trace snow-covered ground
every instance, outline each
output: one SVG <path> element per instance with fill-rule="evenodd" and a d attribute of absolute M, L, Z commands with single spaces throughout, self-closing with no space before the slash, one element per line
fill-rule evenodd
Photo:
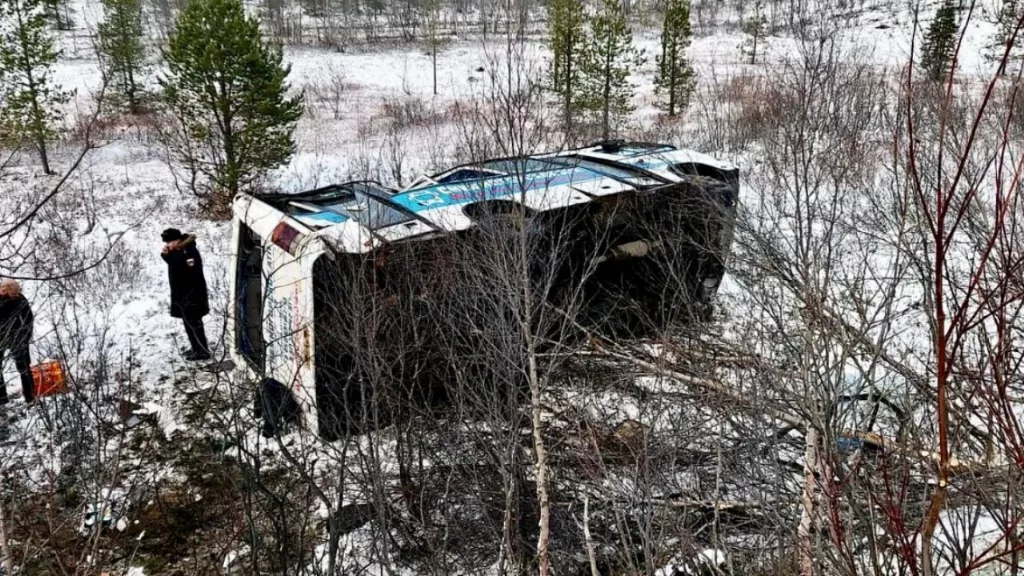
<path fill-rule="evenodd" d="M 473 97 L 495 60 L 503 57 L 504 43 L 469 39 L 446 47 L 438 56 L 438 96 L 432 94 L 432 68 L 429 56 L 419 46 L 342 53 L 305 47 L 285 49 L 285 60 L 291 67 L 290 81 L 295 92 L 305 91 L 307 104 L 314 109 L 301 120 L 296 132 L 297 152 L 290 163 L 278 171 L 276 182 L 281 189 L 294 191 L 320 186 L 352 176 L 365 167 L 357 163 L 380 154 L 383 136 L 374 122 L 385 114 L 384 103 L 416 100 L 432 112 L 443 112 L 452 102 Z M 111 129 L 101 148 L 89 153 L 72 184 L 80 190 L 89 189 L 103 207 L 101 224 L 108 235 L 124 233 L 120 240 L 139 255 L 136 284 L 130 292 L 116 295 L 109 316 L 118 320 L 109 338 L 117 352 L 140 346 L 145 369 L 155 375 L 169 372 L 178 364 L 176 339 L 183 337 L 178 322 L 168 317 L 165 266 L 159 257 L 161 229 L 172 226 L 197 233 L 216 302 L 225 303 L 229 226 L 195 218 L 193 197 L 177 190 L 162 147 L 142 128 L 126 126 L 121 134 Z M 750 65 L 741 50 L 743 35 L 734 33 L 695 38 L 690 54 L 701 81 L 727 82 L 733 75 L 762 72 L 768 64 Z M 883 66 L 900 66 L 908 60 L 910 41 L 906 22 L 879 30 L 871 13 L 858 19 L 864 23 L 845 32 L 851 54 Z M 60 61 L 54 74 L 57 82 L 78 95 L 69 108 L 68 123 L 75 123 L 75 113 L 85 113 L 91 108 L 91 94 L 100 84 L 98 63 L 80 49 L 78 59 Z M 450 143 L 431 138 L 445 134 L 413 130 L 403 137 L 405 183 L 420 172 L 440 170 L 447 164 L 431 164 Z M 649 57 L 646 65 L 632 78 L 637 86 L 638 122 L 648 122 L 654 115 L 653 72 L 659 39 L 651 33 L 639 33 L 637 43 Z M 968 34 L 967 58 L 961 63 L 967 76 L 991 68 L 981 50 L 992 27 L 980 22 Z M 315 86 L 328 84 L 339 77 L 343 79 L 337 118 L 316 102 Z M 795 39 L 769 38 L 767 62 L 783 61 L 797 50 Z M 532 41 L 527 55 L 538 74 L 544 70 L 546 53 L 541 41 Z M 223 319 L 215 314 L 208 318 L 208 330 L 215 334 Z M 95 19 L 96 6 L 85 2 L 78 13 Z M 78 152 L 71 142 L 57 153 L 66 160 Z M 741 155 L 732 157 L 745 171 L 747 159 Z M 25 289 L 31 296 L 39 288 L 29 281 Z M 14 394 L 15 377 L 9 373 L 6 378 Z M 743 194 L 757 193 L 745 186 Z M 716 150 L 701 150 L 711 154 L 721 154 Z M 159 398 L 158 386 L 151 391 Z"/>
<path fill-rule="evenodd" d="M 35 359 L 66 349 L 59 324 L 69 318 L 68 300 L 78 300 L 77 319 L 90 341 L 72 356 L 87 364 L 103 350 L 119 370 L 131 369 L 132 390 L 109 390 L 111 407 L 119 394 L 127 394 L 133 402 L 160 407 L 159 428 L 169 438 L 189 442 L 197 436 L 183 411 L 182 380 L 194 379 L 201 385 L 229 386 L 230 381 L 196 373 L 179 356 L 185 337 L 180 323 L 167 315 L 168 294 L 165 266 L 160 257 L 160 230 L 172 226 L 198 235 L 215 312 L 206 318 L 207 333 L 217 342 L 224 329 L 230 250 L 229 225 L 196 218 L 194 198 L 178 189 L 163 148 L 146 128 L 126 124 L 108 127 L 101 133 L 102 146 L 89 153 L 70 181 L 67 194 L 95 206 L 95 228 L 82 221 L 78 229 L 92 238 L 115 242 L 124 270 L 102 267 L 93 274 L 101 293 L 69 296 L 40 281 L 25 281 L 25 290 L 35 308 L 38 323 Z M 353 177 L 373 176 L 393 185 L 407 183 L 420 172 L 439 170 L 460 158 L 447 113 L 453 103 L 472 99 L 486 83 L 488 71 L 505 55 L 503 42 L 464 38 L 444 47 L 437 61 L 437 96 L 433 94 L 432 62 L 420 46 L 352 50 L 345 53 L 308 47 L 287 47 L 284 52 L 293 89 L 306 93 L 307 111 L 296 132 L 297 154 L 275 174 L 276 186 L 294 192 Z M 910 60 L 912 24 L 908 12 L 868 9 L 836 29 L 851 60 L 899 69 Z M 755 65 L 740 50 L 745 38 L 735 31 L 694 38 L 690 55 L 704 89 L 742 75 L 758 75 L 799 55 L 799 42 L 792 38 L 769 37 L 767 56 Z M 69 106 L 67 120 L 70 129 L 91 107 L 91 94 L 100 84 L 98 63 L 82 40 L 83 29 L 61 39 L 72 59 L 61 60 L 54 71 L 57 82 L 78 94 Z M 61 465 L 61 455 L 53 446 L 44 416 L 31 412 L 13 424 L 8 441 L 40 487 Z M 636 39 L 648 56 L 647 64 L 633 76 L 637 86 L 635 128 L 639 132 L 657 120 L 653 87 L 654 56 L 659 47 L 657 35 L 642 31 Z M 983 54 L 995 27 L 978 15 L 967 29 L 960 75 L 968 81 L 984 78 L 993 67 Z M 386 127 L 388 107 L 412 102 L 429 119 L 420 126 L 401 129 L 391 142 Z M 539 39 L 529 40 L 526 64 L 540 75 L 545 68 L 546 50 Z M 97 2 L 86 0 L 75 5 L 83 26 L 98 16 Z M 55 153 L 58 172 L 76 155 L 76 142 L 66 142 Z M 20 397 L 17 376 L 9 362 L 4 375 L 10 397 Z M 390 147 L 397 146 L 403 156 L 400 169 L 381 161 Z M 746 153 L 729 154 L 745 173 L 757 162 Z M 16 170 L 25 175 L 36 170 L 32 155 L 25 155 Z M 174 475 L 175 470 L 138 464 L 152 475 Z M 756 199 L 757 187 L 744 186 L 742 202 Z M 729 279 L 723 297 L 735 296 L 738 285 Z M 635 416 L 630 405 L 619 405 L 622 417 Z M 229 565 L 239 552 L 227 551 L 224 562 Z M 927 26 L 929 9 L 924 10 L 923 25 Z M 223 342 L 216 343 L 216 352 L 223 353 Z M 719 150 L 701 150 L 711 154 L 727 154 Z M 0 203 L 8 195 L 0 189 Z"/>

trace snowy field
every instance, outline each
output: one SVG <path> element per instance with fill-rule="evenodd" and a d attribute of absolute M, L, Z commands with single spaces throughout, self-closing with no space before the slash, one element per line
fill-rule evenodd
<path fill-rule="evenodd" d="M 503 59 L 504 43 L 463 39 L 445 48 L 438 57 L 438 96 L 432 94 L 431 58 L 419 47 L 355 50 L 350 54 L 304 47 L 284 49 L 293 91 L 306 91 L 308 111 L 296 131 L 297 152 L 289 165 L 278 170 L 275 183 L 284 191 L 299 191 L 357 177 L 383 155 L 386 136 L 380 126 L 385 102 L 415 101 L 430 112 L 443 111 L 453 102 L 477 96 L 488 73 Z M 213 300 L 224 303 L 228 226 L 195 218 L 193 199 L 177 190 L 163 150 L 146 128 L 126 125 L 102 134 L 102 147 L 88 154 L 73 184 L 95 194 L 103 211 L 101 221 L 107 235 L 123 234 L 122 242 L 138 253 L 140 267 L 133 292 L 118 295 L 110 315 L 119 321 L 111 338 L 115 347 L 142 346 L 146 369 L 158 374 L 172 370 L 176 362 L 173 338 L 180 335 L 177 323 L 164 314 L 166 306 L 165 265 L 159 258 L 159 231 L 171 225 L 197 233 L 207 266 L 207 275 L 219 293 Z M 743 35 L 734 33 L 694 38 L 690 54 L 700 82 L 727 84 L 733 76 L 759 73 L 796 55 L 796 41 L 789 38 L 769 38 L 766 62 L 750 65 L 741 50 Z M 859 16 L 842 36 L 845 51 L 859 63 L 869 61 L 880 67 L 901 67 L 910 59 L 910 28 L 905 13 L 894 22 L 887 15 L 868 12 Z M 403 155 L 402 185 L 421 173 L 440 171 L 454 164 L 457 156 L 442 125 L 434 130 L 411 130 L 401 135 Z M 91 93 L 101 84 L 98 64 L 79 39 L 75 40 L 77 58 L 59 62 L 54 79 L 66 89 L 75 90 L 77 97 L 69 106 L 68 124 L 75 124 L 75 115 L 92 109 Z M 637 87 L 635 130 L 639 132 L 658 115 L 653 91 L 654 57 L 658 50 L 658 37 L 638 32 L 636 43 L 647 53 L 647 65 L 631 78 Z M 993 65 L 982 56 L 993 26 L 977 17 L 964 39 L 963 77 L 985 80 Z M 546 51 L 541 41 L 533 41 L 526 53 L 538 75 L 546 71 Z M 337 102 L 316 102 L 315 85 L 342 84 Z M 746 173 L 752 168 L 750 157 L 704 148 L 705 153 L 730 159 Z M 86 2 L 77 8 L 86 24 L 97 18 L 98 6 Z M 71 142 L 59 152 L 66 160 L 78 151 Z M 210 316 L 208 330 L 215 331 L 221 320 Z M 383 184 L 397 185 L 393 175 L 384 174 Z M 744 196 L 757 195 L 757 189 L 744 185 Z M 35 159 L 27 154 L 22 160 L 31 165 Z M 25 288 L 31 295 L 36 288 L 30 282 Z"/>
<path fill-rule="evenodd" d="M 54 209 L 72 215 L 60 231 L 81 237 L 70 250 L 89 258 L 108 253 L 116 256 L 79 280 L 55 283 L 26 280 L 23 287 L 36 312 L 35 361 L 49 356 L 68 358 L 72 372 L 89 373 L 100 355 L 110 360 L 107 370 L 121 386 L 96 392 L 111 409 L 125 396 L 156 417 L 162 439 L 185 449 L 202 437 L 202 418 L 196 419 L 196 394 L 212 387 L 229 398 L 232 376 L 203 374 L 180 358 L 185 335 L 178 321 L 169 317 L 166 266 L 160 258 L 160 231 L 170 226 L 197 234 L 215 311 L 205 321 L 217 356 L 225 355 L 223 339 L 230 252 L 230 225 L 197 218 L 194 198 L 179 188 L 162 145 L 147 126 L 116 120 L 105 122 L 96 137 L 99 146 L 86 154 Z M 437 60 L 437 95 L 433 94 L 432 62 L 421 46 L 361 47 L 342 53 L 308 47 L 285 47 L 293 91 L 306 93 L 306 112 L 296 131 L 297 154 L 273 175 L 275 186 L 284 191 L 299 191 L 355 178 L 375 178 L 392 187 L 407 184 L 419 174 L 436 172 L 464 160 L 451 110 L 456 103 L 472 101 L 486 89 L 490 72 L 500 69 L 506 55 L 503 41 L 462 38 L 444 47 Z M 730 30 L 694 38 L 690 53 L 700 84 L 697 95 L 709 95 L 738 78 L 763 75 L 801 57 L 799 41 L 771 36 L 764 60 L 752 65 L 742 52 L 743 34 Z M 858 63 L 894 71 L 906 66 L 911 52 L 912 23 L 907 11 L 888 8 L 857 12 L 842 27 L 840 50 Z M 18 415 L 9 428 L 4 466 L 23 467 L 40 490 L 65 464 L 57 446 L 65 443 L 47 420 L 62 409 L 54 398 L 46 410 L 22 411 L 19 399 L 12 404 Z M 92 94 L 101 83 L 98 64 L 83 36 L 100 11 L 94 2 L 75 4 L 79 29 L 60 39 L 68 57 L 56 66 L 56 81 L 77 94 L 68 106 L 67 127 L 72 130 L 94 106 Z M 628 134 L 653 134 L 660 122 L 653 85 L 657 35 L 638 31 L 637 43 L 648 55 L 648 63 L 634 74 L 636 110 Z M 743 174 L 758 174 L 761 166 L 755 149 L 720 150 L 707 148 L 711 140 L 700 129 L 699 109 L 716 109 L 716 102 L 697 102 L 672 130 L 681 144 L 738 163 Z M 995 27 L 979 14 L 966 32 L 960 76 L 965 85 L 983 84 L 993 68 L 983 54 Z M 114 501 L 131 493 L 135 486 L 183 476 L 171 459 L 159 464 L 128 451 L 126 473 L 110 482 Z M 13 187 L 45 188 L 32 155 L 23 154 L 12 169 L 17 177 L 3 180 L 0 203 L 17 196 Z M 741 318 L 750 301 L 731 277 L 720 295 L 730 318 Z M 526 67 L 540 76 L 546 69 L 546 50 L 538 37 L 528 41 Z M 262 441 L 251 427 L 244 448 L 267 453 L 268 463 L 281 462 L 280 446 Z M 614 395 L 597 402 L 609 408 L 611 420 L 640 417 L 635 408 Z M 57 173 L 75 160 L 82 141 L 71 139 L 61 144 L 54 155 Z M 742 204 L 756 206 L 763 193 L 756 176 L 742 183 Z M 358 557 L 370 544 L 366 533 L 357 532 L 341 544 L 349 556 Z M 4 376 L 10 398 L 20 399 L 17 376 L 8 362 Z M 416 121 L 393 129 L 395 109 L 410 110 Z M 60 252 L 36 254 L 40 262 L 60 271 Z M 226 570 L 245 550 L 225 550 L 217 562 Z M 73 320 L 80 341 L 69 342 L 67 321 Z M 720 331 L 741 338 L 740 329 L 727 322 Z M 286 444 L 300 446 L 309 440 L 293 434 Z M 114 436 L 107 439 L 115 447 L 125 440 Z M 150 80 L 160 73 L 154 64 Z M 253 427 L 252 421 L 231 424 Z M 224 452 L 237 455 L 238 446 Z"/>
<path fill-rule="evenodd" d="M 291 67 L 290 81 L 295 92 L 306 90 L 308 111 L 296 131 L 297 152 L 288 166 L 279 169 L 275 182 L 284 191 L 299 191 L 358 177 L 384 153 L 385 136 L 377 125 L 384 116 L 383 103 L 413 101 L 430 112 L 445 110 L 454 101 L 475 97 L 488 72 L 503 59 L 504 43 L 465 39 L 445 48 L 438 58 L 438 96 L 432 94 L 431 58 L 418 47 L 341 53 L 304 47 L 285 49 L 285 60 Z M 102 134 L 102 147 L 89 153 L 71 184 L 79 190 L 87 189 L 96 196 L 105 235 L 116 236 L 139 257 L 131 292 L 111 295 L 113 307 L 102 312 L 117 320 L 108 340 L 119 354 L 137 346 L 144 371 L 156 377 L 181 367 L 176 352 L 183 336 L 177 321 L 167 316 L 166 269 L 159 257 L 161 229 L 174 226 L 197 234 L 217 303 L 227 303 L 226 283 L 229 225 L 195 218 L 193 198 L 177 190 L 162 147 L 145 128 L 125 124 Z M 743 36 L 734 33 L 695 38 L 690 54 L 701 81 L 726 83 L 739 74 L 758 74 L 793 55 L 795 41 L 787 38 L 769 38 L 767 62 L 750 65 L 741 51 Z M 903 65 L 908 59 L 911 39 L 904 25 L 877 30 L 870 15 L 860 17 L 867 23 L 848 32 L 849 52 L 883 67 Z M 447 133 L 442 125 L 432 130 L 411 130 L 401 135 L 404 155 L 401 171 L 404 185 L 420 173 L 439 171 L 455 163 L 455 153 L 444 138 Z M 102 83 L 95 57 L 80 48 L 78 58 L 59 62 L 54 79 L 66 89 L 74 90 L 77 98 L 69 105 L 68 124 L 74 124 L 76 113 L 85 115 L 92 107 L 92 94 Z M 632 78 L 637 87 L 637 129 L 658 114 L 653 105 L 653 56 L 658 50 L 658 38 L 649 34 L 638 34 L 637 43 L 648 55 L 647 65 Z M 342 87 L 337 102 L 317 102 L 310 88 L 341 80 Z M 526 55 L 539 76 L 546 68 L 546 50 L 541 42 L 533 41 Z M 978 49 L 966 49 L 965 73 L 986 71 L 990 67 Z M 168 391 L 151 381 L 144 387 L 154 401 L 167 400 Z M 967 37 L 974 46 L 981 46 L 991 28 L 979 23 L 977 33 Z M 57 152 L 65 162 L 79 151 L 71 142 Z M 222 325 L 223 316 L 210 315 L 207 330 L 215 334 Z M 731 155 L 745 173 L 751 168 L 745 155 Z M 96 6 L 84 3 L 80 13 L 95 19 Z M 24 170 L 31 174 L 35 157 L 24 155 Z M 13 397 L 16 381 L 13 373 L 6 376 Z M 397 185 L 393 174 L 384 174 L 384 184 Z M 25 288 L 30 298 L 38 288 L 30 281 Z M 745 185 L 743 195 L 757 195 L 757 190 Z M 725 156 L 720 150 L 704 149 L 705 154 Z"/>

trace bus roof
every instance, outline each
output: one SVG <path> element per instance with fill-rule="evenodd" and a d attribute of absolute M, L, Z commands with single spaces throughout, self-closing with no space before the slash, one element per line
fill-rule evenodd
<path fill-rule="evenodd" d="M 421 177 L 403 190 L 395 190 L 371 181 L 355 181 L 332 185 L 296 194 L 265 194 L 248 197 L 244 213 L 236 207 L 236 218 L 248 220 L 254 217 L 250 212 L 254 201 L 271 210 L 256 210 L 260 219 L 277 214 L 279 220 L 294 228 L 296 234 L 328 234 L 344 241 L 343 249 L 361 252 L 390 241 L 431 232 L 451 232 L 473 225 L 460 211 L 466 205 L 485 200 L 510 200 L 541 210 L 587 201 L 599 196 L 655 187 L 677 182 L 686 175 L 710 171 L 714 174 L 735 173 L 735 167 L 702 154 L 668 145 L 626 142 L 606 142 L 589 147 L 552 153 L 488 160 L 462 165 L 438 174 Z"/>

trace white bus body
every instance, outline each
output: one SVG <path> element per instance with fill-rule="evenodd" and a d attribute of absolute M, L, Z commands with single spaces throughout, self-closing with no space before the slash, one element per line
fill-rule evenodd
<path fill-rule="evenodd" d="M 523 205 L 538 213 L 640 189 L 652 183 L 680 182 L 693 175 L 725 183 L 732 192 L 729 206 L 733 209 L 738 191 L 738 171 L 734 166 L 696 152 L 660 145 L 609 143 L 596 146 L 521 159 L 484 162 L 457 168 L 432 177 L 423 177 L 402 191 L 392 191 L 371 183 L 351 183 L 290 196 L 237 196 L 233 208 L 233 265 L 230 290 L 234 299 L 228 334 L 232 359 L 251 381 L 273 378 L 291 390 L 299 405 L 301 426 L 310 430 L 318 430 L 313 278 L 314 264 L 321 258 L 333 258 L 335 254 L 367 254 L 389 243 L 425 239 L 470 228 L 475 224 L 464 209 L 471 204 L 496 198 Z M 503 171 L 501 167 L 527 160 L 537 165 L 527 176 Z M 722 231 L 725 249 L 731 241 L 731 225 Z M 337 203 L 338 190 L 353 191 Z M 714 290 L 718 277 L 706 282 Z"/>

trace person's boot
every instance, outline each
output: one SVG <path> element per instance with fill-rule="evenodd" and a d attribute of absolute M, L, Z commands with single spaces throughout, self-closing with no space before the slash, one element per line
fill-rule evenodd
<path fill-rule="evenodd" d="M 186 361 L 202 361 L 209 360 L 211 357 L 210 353 L 190 350 L 183 355 L 183 356 Z"/>
<path fill-rule="evenodd" d="M 22 385 L 22 395 L 25 401 L 25 405 L 31 405 L 35 402 L 37 398 L 36 398 L 34 382 L 30 378 L 23 380 Z"/>

